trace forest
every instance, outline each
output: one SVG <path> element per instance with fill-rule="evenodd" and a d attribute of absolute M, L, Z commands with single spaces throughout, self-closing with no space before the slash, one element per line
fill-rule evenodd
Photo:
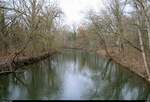
<path fill-rule="evenodd" d="M 22 63 L 27 64 L 25 63 L 31 62 L 36 59 L 41 59 L 45 56 L 53 55 L 55 51 L 59 53 L 65 49 L 76 49 L 81 50 L 85 52 L 95 52 L 98 56 L 113 60 L 114 62 L 126 67 L 127 69 L 132 71 L 141 77 L 142 77 L 148 81 L 150 81 L 150 0 L 103 0 L 104 8 L 97 11 L 92 10 L 94 9 L 87 10 L 84 14 L 84 18 L 85 20 L 80 23 L 81 24 L 76 26 L 72 25 L 67 25 L 63 24 L 65 15 L 63 11 L 59 6 L 57 0 L 0 0 L 0 68 L 0 74 L 5 73 L 11 73 L 17 70 L 12 68 L 14 64 Z"/>

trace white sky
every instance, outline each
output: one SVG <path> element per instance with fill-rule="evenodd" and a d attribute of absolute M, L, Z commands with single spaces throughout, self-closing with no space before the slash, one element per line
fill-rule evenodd
<path fill-rule="evenodd" d="M 58 0 L 60 5 L 60 6 L 65 14 L 65 24 L 72 25 L 76 25 L 81 24 L 79 23 L 83 20 L 85 12 L 90 9 L 93 9 L 97 11 L 98 10 L 103 6 L 102 4 L 102 0 Z"/>

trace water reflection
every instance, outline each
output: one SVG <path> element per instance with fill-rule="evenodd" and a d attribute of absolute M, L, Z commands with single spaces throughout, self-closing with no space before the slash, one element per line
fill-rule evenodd
<path fill-rule="evenodd" d="M 89 89 L 93 88 L 92 87 L 92 83 L 93 84 L 91 79 L 89 78 L 90 77 L 85 74 L 87 73 L 79 73 L 75 71 L 71 70 L 68 71 L 67 70 L 63 78 L 64 79 L 62 84 L 62 88 L 61 99 L 81 99 L 86 96 L 81 96 L 84 95 L 87 93 L 88 93 Z"/>
<path fill-rule="evenodd" d="M 8 76 L 0 76 L 0 99 L 3 100 L 7 99 L 8 100 L 12 100 L 17 99 L 21 100 L 32 99 L 46 100 L 57 99 L 63 100 L 64 99 L 75 100 L 89 99 L 94 100 L 98 99 L 105 100 L 121 99 L 128 100 L 137 100 L 150 99 L 150 94 L 149 96 L 150 91 L 149 84 L 137 76 L 115 64 L 108 60 L 100 59 L 96 54 L 92 54 L 84 53 L 80 51 L 64 51 L 64 53 L 60 55 L 54 56 L 53 60 L 49 59 L 42 61 L 42 62 L 25 67 L 26 71 L 22 73 L 12 74 Z"/>

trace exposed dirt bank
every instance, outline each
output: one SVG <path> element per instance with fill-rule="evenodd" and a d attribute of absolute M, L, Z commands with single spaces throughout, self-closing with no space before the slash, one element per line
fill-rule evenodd
<path fill-rule="evenodd" d="M 112 58 L 115 62 L 120 64 L 126 68 L 127 68 L 140 76 L 146 79 L 147 81 L 148 77 L 146 73 L 146 71 L 144 67 L 143 60 L 141 53 L 135 49 L 126 49 L 125 48 L 124 53 L 118 53 L 118 52 L 117 50 L 119 49 L 116 49 L 110 48 L 112 49 L 108 49 L 110 54 L 112 57 Z M 104 58 L 108 57 L 105 51 L 106 50 L 100 49 L 96 51 L 96 53 L 101 56 L 106 57 Z M 148 61 L 149 63 L 149 58 Z"/>

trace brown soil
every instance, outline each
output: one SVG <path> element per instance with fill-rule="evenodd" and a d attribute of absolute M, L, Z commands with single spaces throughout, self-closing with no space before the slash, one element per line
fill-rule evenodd
<path fill-rule="evenodd" d="M 117 48 L 109 48 L 108 50 L 110 54 L 113 58 L 117 62 L 124 66 L 126 67 L 124 68 L 128 68 L 132 71 L 144 78 L 147 78 L 147 75 L 144 67 L 143 60 L 141 53 L 135 49 L 131 48 L 126 48 L 124 51 L 124 53 L 119 53 Z M 99 49 L 97 52 L 100 56 L 107 57 L 106 53 L 104 49 Z"/>

